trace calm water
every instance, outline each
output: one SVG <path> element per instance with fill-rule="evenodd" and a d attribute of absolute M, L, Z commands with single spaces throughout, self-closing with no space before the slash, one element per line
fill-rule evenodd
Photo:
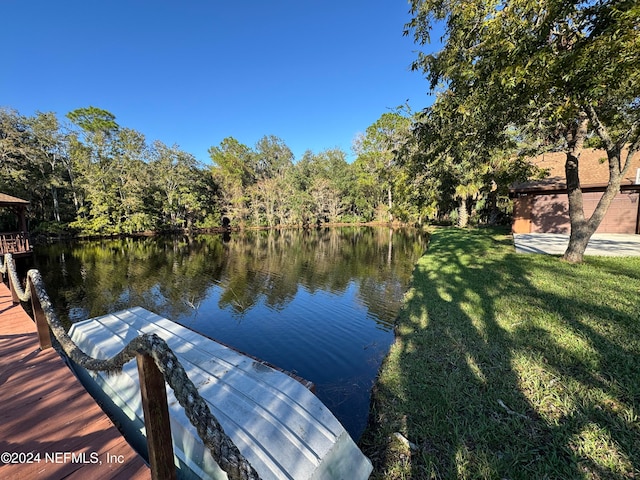
<path fill-rule="evenodd" d="M 426 248 L 426 235 L 412 230 L 354 227 L 307 231 L 293 230 L 234 233 L 225 238 L 221 235 L 206 235 L 89 241 L 38 247 L 32 260 L 43 276 L 48 292 L 62 319 L 75 322 L 134 306 L 140 306 L 289 371 L 293 371 L 316 384 L 317 395 L 332 411 L 354 438 L 358 438 L 366 425 L 371 387 L 381 362 L 393 339 L 392 327 L 416 261 Z"/>

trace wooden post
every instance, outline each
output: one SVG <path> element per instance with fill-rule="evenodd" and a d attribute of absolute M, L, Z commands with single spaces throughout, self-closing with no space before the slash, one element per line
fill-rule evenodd
<path fill-rule="evenodd" d="M 156 365 L 152 357 L 145 354 L 137 354 L 137 361 L 147 439 L 151 475 L 153 480 L 176 479 L 176 474 L 166 392 L 164 377 Z"/>
<path fill-rule="evenodd" d="M 9 265 L 7 265 L 7 272 L 9 287 L 12 297 L 12 302 L 14 305 L 20 303 L 20 299 L 17 293 L 16 288 L 12 279 L 11 271 L 9 269 Z M 13 262 L 13 258 L 11 257 L 9 261 L 14 265 L 15 265 Z M 7 255 L 5 255 L 5 262 L 7 262 Z"/>
<path fill-rule="evenodd" d="M 21 231 L 26 233 L 27 231 L 26 214 L 26 207 L 23 205 L 17 207 L 17 211 L 16 212 L 19 218 L 19 222 Z"/>
<path fill-rule="evenodd" d="M 50 331 L 46 316 L 43 310 L 34 284 L 28 280 L 28 282 L 31 293 L 32 308 L 41 350 L 51 348 L 52 344 Z"/>

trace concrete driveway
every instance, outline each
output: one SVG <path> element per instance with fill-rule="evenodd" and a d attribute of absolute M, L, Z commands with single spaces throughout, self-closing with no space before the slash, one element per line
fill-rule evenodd
<path fill-rule="evenodd" d="M 591 238 L 584 255 L 603 256 L 640 256 L 640 235 L 624 234 L 594 234 Z M 557 255 L 563 255 L 568 245 L 569 238 L 569 234 L 535 233 L 528 234 L 513 234 L 516 253 L 539 253 Z"/>

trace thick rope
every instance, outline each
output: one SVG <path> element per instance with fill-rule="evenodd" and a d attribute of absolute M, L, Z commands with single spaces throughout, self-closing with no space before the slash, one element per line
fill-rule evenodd
<path fill-rule="evenodd" d="M 118 353 L 110 359 L 102 360 L 87 355 L 74 343 L 57 317 L 45 288 L 40 272 L 34 269 L 29 270 L 27 274 L 27 285 L 22 289 L 11 254 L 6 254 L 4 261 L 0 268 L 0 273 L 10 275 L 12 284 L 21 301 L 26 302 L 31 299 L 31 289 L 27 288 L 30 281 L 33 286 L 51 330 L 64 351 L 75 363 L 88 370 L 105 372 L 109 374 L 120 372 L 125 363 L 135 358 L 137 354 L 146 354 L 151 356 L 167 382 L 174 392 L 176 398 L 185 411 L 187 416 L 196 429 L 205 446 L 209 449 L 214 459 L 231 480 L 259 480 L 259 475 L 238 449 L 211 412 L 206 402 L 201 396 L 176 356 L 164 340 L 155 334 L 144 334 L 133 339 Z"/>
<path fill-rule="evenodd" d="M 10 281 L 13 286 L 15 291 L 22 302 L 28 302 L 31 298 L 31 291 L 27 288 L 23 289 L 20 282 L 15 265 L 15 261 L 13 259 L 12 254 L 9 253 L 4 255 L 4 261 L 2 265 L 0 265 L 0 271 L 3 275 L 7 275 L 10 277 Z"/>

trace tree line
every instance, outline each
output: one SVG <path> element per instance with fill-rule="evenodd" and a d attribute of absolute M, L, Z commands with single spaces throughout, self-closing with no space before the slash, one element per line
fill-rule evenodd
<path fill-rule="evenodd" d="M 174 146 L 170 147 L 158 141 L 148 144 L 143 134 L 135 130 L 119 126 L 110 112 L 92 106 L 67 113 L 68 123 L 62 123 L 53 112 L 38 112 L 33 116 L 24 116 L 13 110 L 0 109 L 0 167 L 2 171 L 0 191 L 31 201 L 29 212 L 32 230 L 59 233 L 64 231 L 92 235 L 130 233 L 207 223 L 207 203 L 216 190 L 211 177 L 204 174 L 193 156 Z"/>
<path fill-rule="evenodd" d="M 417 116 L 404 107 L 387 112 L 354 140 L 355 161 L 348 163 L 346 151 L 334 147 L 317 153 L 308 150 L 297 160 L 283 139 L 267 134 L 251 148 L 230 136 L 209 149 L 211 164 L 203 164 L 177 145 L 169 146 L 159 141 L 148 142 L 141 132 L 118 124 L 114 114 L 94 106 L 70 111 L 62 121 L 52 112 L 39 112 L 29 117 L 7 108 L 0 109 L 0 191 L 31 201 L 29 216 L 32 230 L 45 233 L 67 232 L 84 235 L 132 234 L 137 232 L 216 228 L 221 226 L 242 227 L 312 226 L 328 223 L 395 222 L 423 224 L 429 221 L 459 217 L 457 179 L 447 168 L 430 163 L 427 170 L 414 133 Z M 466 206 L 476 217 L 494 215 L 505 201 L 511 161 L 485 170 L 485 176 L 469 194 L 474 199 L 473 208 Z M 13 219 L 6 211 L 2 219 L 5 231 Z"/>

